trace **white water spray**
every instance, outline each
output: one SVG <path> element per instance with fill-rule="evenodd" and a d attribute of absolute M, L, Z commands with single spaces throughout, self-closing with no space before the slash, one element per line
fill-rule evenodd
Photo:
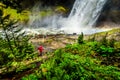
<path fill-rule="evenodd" d="M 68 18 L 65 18 L 59 15 L 60 16 L 56 15 L 50 16 L 43 19 L 40 19 L 40 18 L 38 15 L 37 18 L 35 18 L 36 16 L 35 17 L 33 13 L 33 17 L 32 15 L 30 19 L 33 22 L 30 22 L 29 26 L 33 26 L 30 28 L 34 28 L 32 30 L 35 28 L 37 28 L 36 32 L 37 31 L 45 30 L 44 31 L 44 33 L 47 33 L 52 31 L 54 33 L 55 31 L 55 33 L 59 31 L 64 31 L 66 33 L 78 33 L 82 32 L 87 33 L 92 33 L 96 32 L 96 29 L 92 29 L 92 27 L 95 23 L 99 16 L 103 7 L 107 0 L 76 0 L 74 4 L 70 14 Z"/>
<path fill-rule="evenodd" d="M 81 25 L 84 25 L 93 26 L 100 14 L 103 7 L 107 0 L 76 0 L 76 2 L 74 4 L 73 9 L 72 9 L 70 14 L 69 17 L 70 18 L 75 19 L 73 20 L 79 21 L 77 22 Z"/>
<path fill-rule="evenodd" d="M 87 33 L 92 33 L 96 32 L 96 29 L 93 29 L 92 26 L 94 26 L 96 21 L 98 18 L 100 14 L 103 7 L 107 0 L 76 0 L 74 4 L 70 14 L 66 21 L 66 23 L 64 25 L 63 30 L 67 31 L 68 32 L 74 32 L 78 33 L 82 32 Z"/>

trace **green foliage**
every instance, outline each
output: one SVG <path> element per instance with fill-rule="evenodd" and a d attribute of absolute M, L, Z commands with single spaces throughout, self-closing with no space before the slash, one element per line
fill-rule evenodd
<path fill-rule="evenodd" d="M 74 80 L 72 79 L 77 80 L 94 80 L 92 79 L 97 80 L 107 80 L 111 79 L 112 80 L 114 79 L 119 80 L 120 78 L 120 73 L 118 69 L 114 67 L 110 66 L 102 66 L 98 64 L 94 63 L 98 60 L 93 59 L 89 57 L 85 57 L 71 54 L 72 53 L 67 53 L 63 51 L 65 50 L 59 49 L 61 50 L 57 50 L 52 58 L 49 59 L 51 60 L 48 60 L 42 64 L 41 65 L 39 69 L 40 70 L 37 70 L 35 74 L 33 75 L 38 77 L 36 78 L 39 80 Z M 28 77 L 23 77 L 27 80 L 31 75 L 26 76 Z"/>
<path fill-rule="evenodd" d="M 22 65 L 21 64 L 16 62 L 17 64 L 16 64 L 17 66 L 16 67 L 18 68 L 16 69 L 16 72 L 22 72 L 22 71 L 25 71 L 26 69 L 30 69 L 30 68 L 32 69 L 32 68 L 35 68 L 36 67 L 36 64 Z M 17 67 L 18 65 L 20 65 L 19 67 Z M 14 64 L 15 65 L 15 64 Z"/>
<path fill-rule="evenodd" d="M 108 66 L 102 65 L 101 64 L 102 61 L 100 61 L 97 59 L 95 59 L 96 55 L 99 57 L 99 56 L 103 58 L 103 56 L 107 58 L 108 57 L 116 56 L 117 50 L 118 47 L 114 48 L 117 45 L 115 44 L 111 44 L 110 41 L 113 42 L 110 40 L 108 41 L 105 36 L 104 40 L 106 44 L 100 41 L 101 42 L 95 41 L 96 40 L 85 42 L 84 40 L 84 44 L 78 45 L 80 44 L 74 44 L 68 45 L 64 48 L 57 50 L 54 52 L 54 56 L 53 56 L 49 59 L 41 64 L 40 68 L 34 73 L 34 76 L 36 76 L 38 80 L 74 80 L 72 79 L 77 80 L 119 80 L 120 78 L 120 70 L 117 68 L 112 66 Z M 23 77 L 27 79 L 31 76 L 29 75 L 25 77 Z M 117 42 L 112 41 L 115 43 Z M 117 44 L 119 44 L 118 42 Z"/>
<path fill-rule="evenodd" d="M 60 13 L 63 14 L 61 13 L 66 13 L 68 11 L 62 6 L 57 6 L 55 10 L 56 12 L 60 14 Z"/>
<path fill-rule="evenodd" d="M 9 7 L 8 8 L 4 8 L 3 10 L 4 14 L 4 16 L 9 14 L 10 15 L 10 19 L 13 20 L 14 19 L 15 20 L 19 20 L 19 22 L 26 23 L 27 23 L 29 19 L 30 11 L 26 10 L 21 11 L 21 13 L 18 13 L 16 9 L 13 9 Z"/>
<path fill-rule="evenodd" d="M 78 45 L 80 44 L 74 44 L 70 45 L 67 45 L 64 50 L 66 52 L 71 52 L 73 54 L 79 54 L 81 57 L 81 55 L 84 56 L 92 54 L 91 53 L 91 47 L 90 49 L 89 45 L 84 44 Z"/>
<path fill-rule="evenodd" d="M 78 44 L 67 45 L 64 50 L 64 51 L 69 52 L 71 52 L 73 54 L 78 54 L 84 56 L 82 55 L 86 56 L 90 56 L 92 54 L 97 54 L 101 56 L 110 57 L 111 56 L 115 56 L 120 55 L 118 53 L 120 52 L 119 49 L 120 48 L 115 48 L 113 45 L 116 43 L 111 44 L 109 43 L 111 40 L 108 42 L 108 40 L 106 45 L 105 45 L 100 42 L 96 41 L 83 42 L 85 43 L 80 45 Z"/>
<path fill-rule="evenodd" d="M 78 41 L 78 43 L 81 44 L 83 43 L 84 36 L 82 31 L 80 36 L 79 34 Z"/>
<path fill-rule="evenodd" d="M 108 34 L 107 32 L 104 37 L 103 35 L 103 37 L 101 41 L 99 42 L 103 43 L 101 44 L 107 46 L 108 44 L 108 40 L 106 39 Z"/>
<path fill-rule="evenodd" d="M 115 49 L 117 54 L 120 56 L 120 40 L 119 42 L 115 42 L 114 46 L 114 50 Z"/>
<path fill-rule="evenodd" d="M 116 42 L 114 38 L 113 38 L 111 39 L 110 39 L 108 44 L 109 44 L 110 47 L 114 47 L 115 42 Z"/>
<path fill-rule="evenodd" d="M 106 33 L 101 40 L 102 41 L 98 41 L 100 42 L 94 40 L 89 40 L 91 41 L 91 45 L 89 46 L 93 49 L 92 50 L 96 51 L 99 55 L 107 57 L 116 55 L 116 54 L 118 51 L 114 48 L 115 40 L 116 39 L 112 39 L 108 40 L 107 37 L 108 33 Z M 94 35 L 93 39 L 96 37 Z M 88 43 L 90 43 L 89 41 Z M 94 45 L 94 43 L 95 43 L 95 44 Z"/>
<path fill-rule="evenodd" d="M 96 35 L 94 34 L 91 39 L 90 36 L 88 41 L 93 41 L 94 42 L 96 38 Z"/>
<path fill-rule="evenodd" d="M 103 56 L 107 56 L 108 58 L 108 56 L 112 56 L 116 53 L 114 53 L 115 49 L 111 47 L 107 47 L 103 45 L 101 46 L 96 50 L 99 54 Z"/>
<path fill-rule="evenodd" d="M 0 10 L 0 19 L 1 17 L 0 22 L 0 26 L 2 31 L 1 34 L 0 42 L 1 40 L 0 49 L 1 49 L 0 54 L 1 59 L 0 61 L 0 65 L 5 64 L 9 61 L 15 61 L 20 60 L 27 56 L 28 55 L 33 53 L 34 51 L 34 47 L 28 42 L 30 38 L 27 36 L 25 36 L 25 32 L 21 32 L 22 28 L 20 27 L 18 27 L 17 22 L 18 21 L 14 21 L 9 19 L 10 17 L 10 15 L 3 16 L 3 12 L 4 11 Z"/>
<path fill-rule="evenodd" d="M 24 77 L 20 80 L 38 80 L 37 76 L 34 74 L 30 74 L 29 76 L 25 77 Z"/>
<path fill-rule="evenodd" d="M 105 45 L 100 42 L 98 42 L 94 41 L 96 42 L 91 42 L 87 43 L 91 49 L 92 50 L 96 52 L 97 52 L 98 55 L 106 57 L 115 56 L 118 51 L 113 47 L 109 46 L 109 44 L 107 44 Z M 113 45 L 113 44 L 112 43 L 112 45 Z M 107 45 L 107 46 L 106 47 L 106 45 Z"/>

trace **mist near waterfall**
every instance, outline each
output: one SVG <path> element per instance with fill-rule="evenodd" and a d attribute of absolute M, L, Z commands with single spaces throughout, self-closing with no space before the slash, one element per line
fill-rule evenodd
<path fill-rule="evenodd" d="M 93 26 L 95 25 L 96 21 L 98 18 L 100 14 L 103 7 L 107 0 L 76 0 L 74 3 L 73 7 L 68 17 L 63 17 L 63 14 L 55 13 L 51 15 L 49 15 L 43 18 L 43 17 L 39 15 L 39 11 L 40 12 L 42 8 L 37 4 L 37 6 L 34 6 L 32 10 L 32 14 L 30 16 L 29 23 L 28 21 L 28 26 L 25 30 L 29 32 L 32 31 L 32 33 L 41 34 L 50 34 L 63 33 L 70 34 L 74 33 L 78 33 L 78 34 L 82 32 L 86 34 L 89 34 L 102 31 L 101 29 L 94 28 Z M 47 8 L 46 8 L 46 10 L 51 10 Z"/>

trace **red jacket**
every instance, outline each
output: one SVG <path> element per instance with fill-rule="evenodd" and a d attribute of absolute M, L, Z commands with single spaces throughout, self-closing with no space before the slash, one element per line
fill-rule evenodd
<path fill-rule="evenodd" d="M 43 46 L 39 46 L 38 48 L 39 52 L 43 52 L 44 49 Z"/>

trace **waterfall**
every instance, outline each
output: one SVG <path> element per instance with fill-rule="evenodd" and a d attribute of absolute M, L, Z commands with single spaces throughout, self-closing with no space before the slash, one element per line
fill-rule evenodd
<path fill-rule="evenodd" d="M 93 26 L 94 25 L 101 12 L 102 9 L 107 0 L 76 0 L 73 7 L 69 16 L 69 18 L 76 19 L 74 20 L 81 22 L 79 23 L 81 27 L 81 25 L 84 26 L 84 25 Z"/>
<path fill-rule="evenodd" d="M 89 33 L 94 33 L 102 30 L 99 29 L 97 30 L 94 28 L 93 27 L 101 12 L 103 7 L 107 0 L 76 0 L 70 13 L 68 17 L 66 18 L 61 15 L 54 15 L 47 17 L 43 19 L 41 19 L 39 15 L 34 14 L 30 17 L 30 21 L 28 26 L 32 26 L 31 27 L 29 30 L 29 33 L 31 29 L 33 33 L 34 28 L 36 32 L 37 33 L 41 33 L 39 34 L 45 33 L 43 34 L 50 33 L 55 33 L 53 32 L 58 33 L 60 31 L 62 31 L 66 33 L 82 33 L 80 32 Z"/>
<path fill-rule="evenodd" d="M 88 32 L 89 29 L 93 27 L 91 26 L 94 26 L 96 21 L 98 18 L 100 14 L 103 7 L 107 0 L 76 0 L 74 4 L 70 14 L 68 18 L 67 19 L 66 23 L 64 25 L 63 30 L 65 30 L 71 32 L 78 32 L 76 33 L 83 32 Z"/>

